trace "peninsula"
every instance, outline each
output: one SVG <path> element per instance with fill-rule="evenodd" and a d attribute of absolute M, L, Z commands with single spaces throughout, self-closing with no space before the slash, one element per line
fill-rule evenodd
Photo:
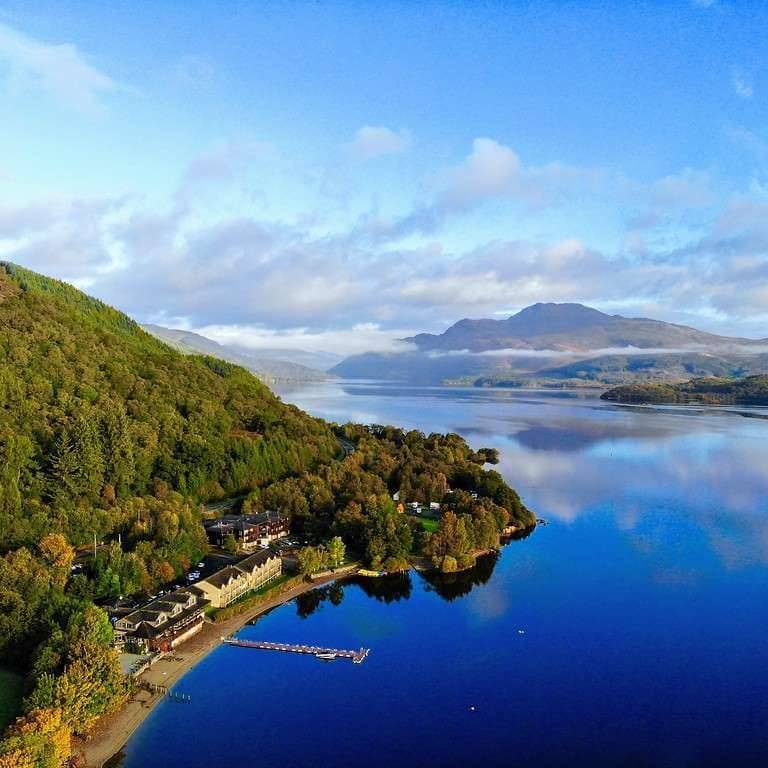
<path fill-rule="evenodd" d="M 247 369 L 212 357 L 180 353 L 153 337 L 125 315 L 67 285 L 9 263 L 0 263 L 0 456 L 0 667 L 23 679 L 25 698 L 12 701 L 14 719 L 0 744 L 0 766 L 26 764 L 65 765 L 75 739 L 86 740 L 136 695 L 135 679 L 125 673 L 125 652 L 162 653 L 205 636 L 212 609 L 220 620 L 236 616 L 233 603 L 249 600 L 283 568 L 279 557 L 253 552 L 281 535 L 306 544 L 296 548 L 293 563 L 305 576 L 343 565 L 348 555 L 374 571 L 407 569 L 412 556 L 426 558 L 434 567 L 450 572 L 471 566 L 476 552 L 496 547 L 504 531 L 534 526 L 535 517 L 491 465 L 499 461 L 493 449 L 473 450 L 458 434 L 425 434 L 393 427 L 329 424 L 281 401 Z M 228 507 L 227 499 L 235 499 L 241 524 L 210 525 L 203 507 Z M 234 562 L 203 578 L 198 570 L 210 549 Z M 125 598 L 133 603 L 129 615 L 107 614 Z"/>
<path fill-rule="evenodd" d="M 602 400 L 625 403 L 692 404 L 727 405 L 731 404 L 754 405 L 768 405 L 768 375 L 756 375 L 738 379 L 714 377 L 698 378 L 685 383 L 673 384 L 635 384 L 619 386 L 604 392 L 601 396 Z"/>

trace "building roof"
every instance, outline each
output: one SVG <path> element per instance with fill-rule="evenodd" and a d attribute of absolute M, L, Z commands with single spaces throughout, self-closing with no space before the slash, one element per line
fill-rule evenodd
<path fill-rule="evenodd" d="M 162 597 L 161 599 L 166 602 L 171 602 L 181 604 L 186 604 L 191 596 L 195 596 L 190 591 L 184 590 L 178 590 Z"/>
<path fill-rule="evenodd" d="M 123 617 L 135 624 L 146 622 L 154 622 L 162 615 L 166 615 L 169 621 L 162 624 L 160 628 L 166 628 L 171 623 L 176 621 L 188 611 L 197 608 L 205 600 L 201 600 L 202 593 L 199 589 L 193 592 L 192 588 L 182 588 L 154 600 L 142 607 Z M 185 610 L 175 616 L 170 615 L 171 611 L 180 604 L 186 604 L 191 594 L 197 599 L 194 607 Z"/>
<path fill-rule="evenodd" d="M 243 571 L 234 566 L 228 566 L 213 574 L 203 581 L 215 587 L 221 588 L 231 581 L 239 579 L 243 577 L 244 573 Z"/>
<path fill-rule="evenodd" d="M 154 610 L 147 608 L 141 608 L 122 618 L 130 621 L 135 624 L 143 622 L 155 622 L 162 613 L 162 611 Z"/>
<path fill-rule="evenodd" d="M 238 569 L 250 571 L 255 567 L 258 567 L 263 565 L 273 558 L 277 557 L 277 555 L 269 550 L 261 550 L 237 562 L 235 565 Z"/>
<path fill-rule="evenodd" d="M 287 522 L 287 518 L 279 512 L 269 510 L 255 515 L 237 515 L 229 514 L 203 523 L 206 530 L 212 531 L 216 530 L 238 529 L 242 529 L 270 522 Z"/>
<path fill-rule="evenodd" d="M 260 524 L 271 521 L 275 522 L 280 521 L 285 521 L 288 519 L 279 512 L 268 510 L 255 515 L 243 515 L 244 519 L 253 524 Z"/>
<path fill-rule="evenodd" d="M 276 554 L 268 550 L 262 550 L 246 557 L 233 565 L 227 566 L 203 580 L 205 582 L 215 587 L 220 588 L 224 586 L 231 581 L 239 579 L 253 570 L 264 565 L 272 559 L 278 557 Z"/>
<path fill-rule="evenodd" d="M 186 609 L 170 620 L 156 627 L 146 623 L 141 623 L 133 633 L 133 636 L 146 639 L 152 639 L 160 636 L 169 631 L 189 617 L 198 612 L 210 602 L 206 600 L 198 601 L 193 607 Z"/>

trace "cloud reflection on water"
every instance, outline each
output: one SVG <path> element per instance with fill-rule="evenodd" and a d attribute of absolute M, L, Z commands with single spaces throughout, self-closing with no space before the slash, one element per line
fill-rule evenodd
<path fill-rule="evenodd" d="M 425 431 L 459 431 L 474 447 L 488 446 L 500 449 L 499 470 L 539 515 L 571 525 L 589 514 L 608 516 L 618 530 L 629 534 L 670 515 L 697 528 L 724 568 L 733 569 L 768 563 L 768 424 L 762 419 L 747 419 L 723 409 L 631 408 L 602 403 L 594 393 L 509 391 L 335 382 L 291 393 L 288 399 L 318 415 L 343 420 L 345 414 L 371 422 L 392 423 Z M 764 410 L 755 409 L 755 415 L 765 415 Z"/>

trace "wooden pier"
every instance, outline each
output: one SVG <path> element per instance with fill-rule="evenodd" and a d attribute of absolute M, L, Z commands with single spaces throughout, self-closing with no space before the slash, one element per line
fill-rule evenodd
<path fill-rule="evenodd" d="M 170 690 L 170 688 L 164 685 L 155 684 L 144 681 L 143 680 L 139 686 L 153 694 L 158 694 L 176 702 L 187 703 L 191 703 L 191 695 Z"/>
<path fill-rule="evenodd" d="M 343 658 L 350 659 L 356 664 L 362 663 L 369 653 L 369 649 L 361 648 L 357 651 L 302 645 L 257 641 L 242 640 L 234 637 L 221 638 L 224 643 L 240 647 L 303 654 L 323 658 Z"/>

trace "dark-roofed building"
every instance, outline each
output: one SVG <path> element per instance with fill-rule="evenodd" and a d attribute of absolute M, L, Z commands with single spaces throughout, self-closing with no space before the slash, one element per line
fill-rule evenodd
<path fill-rule="evenodd" d="M 228 566 L 205 579 L 196 583 L 195 587 L 201 591 L 213 607 L 218 608 L 225 607 L 251 591 L 258 589 L 279 576 L 282 572 L 282 562 L 280 557 L 273 552 L 267 550 L 257 552 L 241 560 L 232 566 Z"/>
<path fill-rule="evenodd" d="M 228 536 L 232 535 L 243 550 L 250 551 L 259 546 L 266 546 L 279 538 L 287 536 L 289 532 L 289 523 L 286 517 L 277 512 L 267 511 L 256 515 L 227 515 L 204 523 L 209 542 L 214 546 L 223 547 Z"/>
<path fill-rule="evenodd" d="M 201 629 L 204 622 L 203 610 L 209 602 L 202 591 L 190 586 L 165 595 L 117 620 L 114 627 L 115 645 L 119 648 L 129 647 L 143 652 L 150 651 L 168 651 L 182 643 Z"/>

